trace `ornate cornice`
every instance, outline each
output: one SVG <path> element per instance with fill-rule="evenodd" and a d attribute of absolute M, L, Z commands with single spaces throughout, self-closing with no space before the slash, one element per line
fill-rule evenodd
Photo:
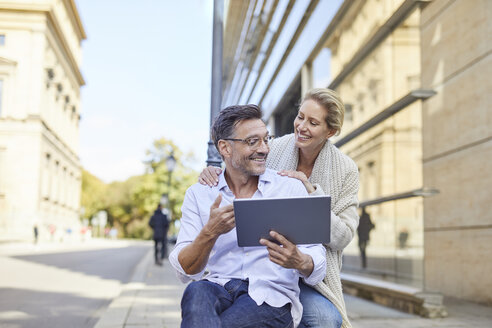
<path fill-rule="evenodd" d="M 75 30 L 80 40 L 84 40 L 88 38 L 87 37 L 80 16 L 79 16 L 77 7 L 74 0 L 64 0 L 63 2 L 67 10 L 68 15 L 71 20 L 73 25 L 76 27 Z"/>
<path fill-rule="evenodd" d="M 17 62 L 6 58 L 4 57 L 0 57 L 0 65 L 12 66 L 16 66 L 17 64 Z"/>
<path fill-rule="evenodd" d="M 53 11 L 54 10 L 50 10 L 45 13 L 48 19 L 48 21 L 52 26 L 56 36 L 62 45 L 63 52 L 68 60 L 73 73 L 76 78 L 79 85 L 81 86 L 85 85 L 85 81 L 81 73 L 77 63 L 71 51 L 67 41 L 63 33 L 60 25 Z"/>
<path fill-rule="evenodd" d="M 44 14 L 47 18 L 47 23 L 51 26 L 56 38 L 58 39 L 62 47 L 62 51 L 69 64 L 71 70 L 79 85 L 80 86 L 85 85 L 85 81 L 81 73 L 78 65 L 73 55 L 67 40 L 63 32 L 59 21 L 54 11 L 54 7 L 50 5 L 34 4 L 10 3 L 2 3 L 0 6 L 0 11 L 22 12 Z M 83 29 L 74 4 L 69 4 L 74 0 L 63 0 L 67 9 L 68 15 L 74 24 L 75 23 L 74 28 L 79 36 L 85 39 L 85 32 Z M 69 11 L 68 8 L 72 8 Z"/>

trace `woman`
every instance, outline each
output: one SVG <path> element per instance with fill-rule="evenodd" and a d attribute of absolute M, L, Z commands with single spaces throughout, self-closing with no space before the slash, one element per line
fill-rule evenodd
<path fill-rule="evenodd" d="M 327 251 L 327 272 L 324 280 L 313 288 L 300 282 L 300 298 L 304 308 L 303 316 L 299 327 L 351 327 L 347 317 L 342 291 L 340 276 L 342 251 L 350 243 L 356 231 L 359 219 L 357 211 L 358 173 L 357 166 L 349 157 L 343 154 L 329 141 L 330 137 L 340 133 L 344 116 L 344 106 L 337 93 L 328 89 L 313 89 L 308 92 L 303 99 L 294 123 L 294 133 L 273 140 L 270 145 L 270 152 L 267 158 L 267 167 L 279 171 L 279 174 L 299 179 L 303 183 L 310 195 L 330 195 L 332 199 L 331 224 L 331 242 L 325 246 Z M 202 172 L 199 179 L 201 184 L 215 185 L 221 169 L 209 167 Z"/>

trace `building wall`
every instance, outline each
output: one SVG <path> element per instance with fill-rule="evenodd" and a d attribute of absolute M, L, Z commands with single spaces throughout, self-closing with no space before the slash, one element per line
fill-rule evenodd
<path fill-rule="evenodd" d="M 348 12 L 337 26 L 337 32 L 332 34 L 331 38 L 338 46 L 336 47 L 330 46 L 333 52 L 336 52 L 337 55 L 332 57 L 331 61 L 332 77 L 337 76 L 340 72 L 345 64 L 349 61 L 372 34 L 381 27 L 384 23 L 402 3 L 404 0 L 352 0 Z"/>
<path fill-rule="evenodd" d="M 348 108 L 340 139 L 413 90 L 419 88 L 420 64 L 419 10 L 416 10 L 406 19 L 382 42 L 338 85 L 337 89 Z M 359 167 L 361 188 L 358 195 L 361 202 L 422 188 L 421 104 L 417 102 L 405 108 L 398 113 L 358 136 L 342 146 L 341 150 L 352 158 Z M 367 269 L 374 273 L 384 273 L 414 285 L 421 286 L 423 278 L 423 228 L 422 199 L 414 198 L 403 201 L 393 201 L 367 207 L 376 228 L 372 231 L 368 251 L 369 260 Z M 335 78 L 370 37 L 377 32 L 403 1 L 360 1 L 354 3 L 327 43 L 331 50 L 331 70 Z M 360 269 L 358 242 L 357 236 L 346 249 L 344 264 L 346 269 Z M 399 250 L 399 235 L 403 232 L 408 233 L 407 248 Z"/>
<path fill-rule="evenodd" d="M 247 65 L 242 69 L 252 69 L 257 80 L 250 95 L 240 94 L 228 99 L 246 99 L 263 107 L 270 123 L 275 122 L 275 131 L 289 132 L 292 128 L 288 121 L 295 111 L 302 92 L 312 87 L 328 86 L 329 75 L 326 69 L 330 65 L 331 82 L 343 71 L 358 52 L 380 30 L 390 28 L 391 33 L 375 46 L 336 87 L 348 107 L 340 139 L 413 90 L 421 88 L 434 90 L 437 94 L 424 101 L 416 101 L 384 121 L 343 145 L 341 149 L 355 160 L 360 170 L 361 187 L 358 199 L 363 201 L 423 187 L 436 188 L 441 192 L 436 196 L 425 198 L 418 197 L 384 203 L 367 208 L 376 226 L 367 250 L 369 258 L 367 273 L 387 271 L 390 276 L 396 272 L 405 284 L 418 280 L 418 286 L 460 298 L 490 303 L 492 285 L 490 257 L 492 184 L 489 172 L 492 160 L 491 61 L 492 35 L 492 0 L 440 0 L 424 1 L 400 0 L 342 0 L 334 16 L 329 6 L 333 1 L 287 1 L 279 1 L 273 15 L 281 12 L 282 20 L 297 23 L 295 36 L 289 38 L 287 28 L 280 23 L 269 47 L 275 50 L 264 54 L 264 69 L 255 70 Z M 345 251 L 344 268 L 360 268 L 357 238 Z M 407 9 L 414 10 L 395 26 L 383 24 Z M 406 247 L 400 247 L 403 231 L 410 232 Z M 228 79 L 235 80 L 234 72 L 227 71 Z M 281 4 L 288 4 L 288 10 L 280 12 Z M 248 26 L 248 22 L 234 21 L 239 25 Z M 275 36 L 285 42 L 277 45 Z M 281 45 L 281 56 L 274 56 Z M 331 49 L 331 60 L 326 56 Z"/>
<path fill-rule="evenodd" d="M 47 238 L 49 225 L 56 226 L 59 236 L 68 228 L 77 229 L 79 223 L 78 219 L 81 169 L 78 154 L 78 125 L 80 117 L 80 88 L 84 82 L 79 70 L 81 51 L 80 43 L 85 36 L 72 1 L 68 0 L 23 1 L 0 1 L 0 35 L 4 35 L 5 43 L 0 49 L 0 79 L 2 83 L 0 122 L 0 239 L 14 240 L 32 238 L 33 224 L 38 223 L 41 237 Z"/>
<path fill-rule="evenodd" d="M 422 54 L 422 86 L 434 89 L 438 93 L 423 104 L 423 171 L 424 183 L 440 190 L 440 195 L 425 200 L 424 206 L 425 220 L 425 280 L 427 288 L 438 290 L 447 295 L 492 304 L 492 275 L 492 263 L 487 260 L 490 256 L 490 242 L 492 238 L 492 213 L 490 209 L 492 202 L 492 178 L 490 172 L 492 156 L 492 79 L 492 2 L 487 0 L 459 1 L 448 1 L 436 0 L 423 9 L 421 18 Z"/>

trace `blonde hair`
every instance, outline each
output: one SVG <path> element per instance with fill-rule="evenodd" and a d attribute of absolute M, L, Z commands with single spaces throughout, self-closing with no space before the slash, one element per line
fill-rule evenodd
<path fill-rule="evenodd" d="M 301 102 L 301 104 L 307 100 L 313 100 L 325 109 L 327 113 L 325 120 L 330 130 L 335 130 L 335 136 L 340 134 L 344 119 L 345 107 L 338 93 L 333 90 L 325 88 L 316 88 L 308 91 L 305 95 Z"/>

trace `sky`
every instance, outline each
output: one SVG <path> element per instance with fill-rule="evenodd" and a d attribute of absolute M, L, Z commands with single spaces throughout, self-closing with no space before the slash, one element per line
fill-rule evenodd
<path fill-rule="evenodd" d="M 213 0 L 188 0 L 184 1 L 166 0 L 77 0 L 76 2 L 87 37 L 82 43 L 83 59 L 81 69 L 86 85 L 81 88 L 80 156 L 83 168 L 106 182 L 121 181 L 144 172 L 142 161 L 145 157 L 145 151 L 151 147 L 154 140 L 164 137 L 172 140 L 183 152 L 193 152 L 196 159 L 192 167 L 199 170 L 205 166 L 210 116 L 211 61 Z"/>

